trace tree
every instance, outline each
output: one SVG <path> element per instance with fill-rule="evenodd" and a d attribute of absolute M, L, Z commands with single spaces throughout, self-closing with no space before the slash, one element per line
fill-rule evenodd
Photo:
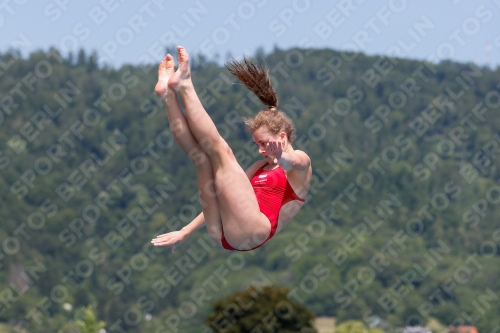
<path fill-rule="evenodd" d="M 104 321 L 98 321 L 93 311 L 93 307 L 89 305 L 81 310 L 80 314 L 75 315 L 78 319 L 75 320 L 75 324 L 78 329 L 83 333 L 99 333 L 99 331 L 107 325 Z"/>
<path fill-rule="evenodd" d="M 262 46 L 257 48 L 254 56 L 258 63 L 259 62 L 261 64 L 265 64 L 265 56 L 266 58 L 265 52 L 263 47 Z"/>
<path fill-rule="evenodd" d="M 294 332 L 309 333 L 315 333 L 317 332 L 312 323 L 314 316 L 307 308 L 293 301 L 288 298 L 288 289 L 272 286 L 268 286 L 261 288 L 254 286 L 250 287 L 236 294 L 217 301 L 213 305 L 214 313 L 210 315 L 205 319 L 205 323 L 215 332 L 224 333 L 244 333 L 259 332 L 290 333 Z"/>
<path fill-rule="evenodd" d="M 80 49 L 77 56 L 77 65 L 79 66 L 83 66 L 85 65 L 87 61 L 86 60 L 86 54 L 84 49 Z"/>
<path fill-rule="evenodd" d="M 348 320 L 337 326 L 335 333 L 384 333 L 384 331 L 380 328 L 376 327 L 369 329 L 367 329 L 363 322 L 354 320 Z"/>

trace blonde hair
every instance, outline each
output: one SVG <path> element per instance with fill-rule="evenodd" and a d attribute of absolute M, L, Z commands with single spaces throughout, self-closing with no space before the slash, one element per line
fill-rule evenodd
<path fill-rule="evenodd" d="M 264 105 L 268 106 L 268 110 L 262 110 L 253 118 L 243 118 L 247 128 L 251 133 L 264 125 L 273 135 L 277 135 L 282 131 L 286 133 L 290 145 L 296 139 L 295 127 L 291 119 L 282 112 L 277 110 L 278 98 L 276 93 L 271 85 L 267 70 L 264 66 L 251 63 L 244 56 L 243 61 L 238 62 L 233 58 L 231 62 L 224 64 L 230 73 L 234 76 L 246 87 L 255 94 Z"/>

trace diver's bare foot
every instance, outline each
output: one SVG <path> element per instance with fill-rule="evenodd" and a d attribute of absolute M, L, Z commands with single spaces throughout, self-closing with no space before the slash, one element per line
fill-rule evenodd
<path fill-rule="evenodd" d="M 161 98 L 165 99 L 167 95 L 169 88 L 168 84 L 170 79 L 174 73 L 174 62 L 173 57 L 169 54 L 167 54 L 160 64 L 158 70 L 158 81 L 155 87 L 155 93 Z"/>
<path fill-rule="evenodd" d="M 191 76 L 189 64 L 189 57 L 187 52 L 185 48 L 181 46 L 177 46 L 178 56 L 178 68 L 176 72 L 171 76 L 168 82 L 169 87 L 176 90 L 180 90 L 190 84 L 191 84 Z"/>

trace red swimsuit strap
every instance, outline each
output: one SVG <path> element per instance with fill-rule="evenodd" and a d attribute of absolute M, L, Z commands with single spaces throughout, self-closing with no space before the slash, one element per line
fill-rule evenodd
<path fill-rule="evenodd" d="M 283 204 L 293 200 L 297 200 L 303 202 L 305 202 L 305 199 L 300 198 L 296 193 L 292 187 L 288 179 L 284 170 L 280 167 L 280 168 L 282 171 L 283 175 L 286 179 L 286 183 L 285 194 Z"/>

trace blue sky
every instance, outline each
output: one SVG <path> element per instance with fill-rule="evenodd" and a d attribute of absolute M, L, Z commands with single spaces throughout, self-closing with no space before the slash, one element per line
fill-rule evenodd
<path fill-rule="evenodd" d="M 244 1 L 200 0 L 169 1 L 165 0 L 137 1 L 111 0 L 89 1 L 65 0 L 2 0 L 0 4 L 0 52 L 16 47 L 24 56 L 37 49 L 47 49 L 53 45 L 64 53 L 81 49 L 98 52 L 100 64 L 105 62 L 112 65 L 156 63 L 161 60 L 166 46 L 183 45 L 192 53 L 199 52 L 210 58 L 218 56 L 223 60 L 229 52 L 236 57 L 245 54 L 253 54 L 259 46 L 269 53 L 275 46 L 285 50 L 297 46 L 359 51 L 369 55 L 395 55 L 412 59 L 437 61 L 447 59 L 462 62 L 474 62 L 480 65 L 500 66 L 500 0 L 342 0 L 338 1 L 316 0 L 248 0 Z"/>

